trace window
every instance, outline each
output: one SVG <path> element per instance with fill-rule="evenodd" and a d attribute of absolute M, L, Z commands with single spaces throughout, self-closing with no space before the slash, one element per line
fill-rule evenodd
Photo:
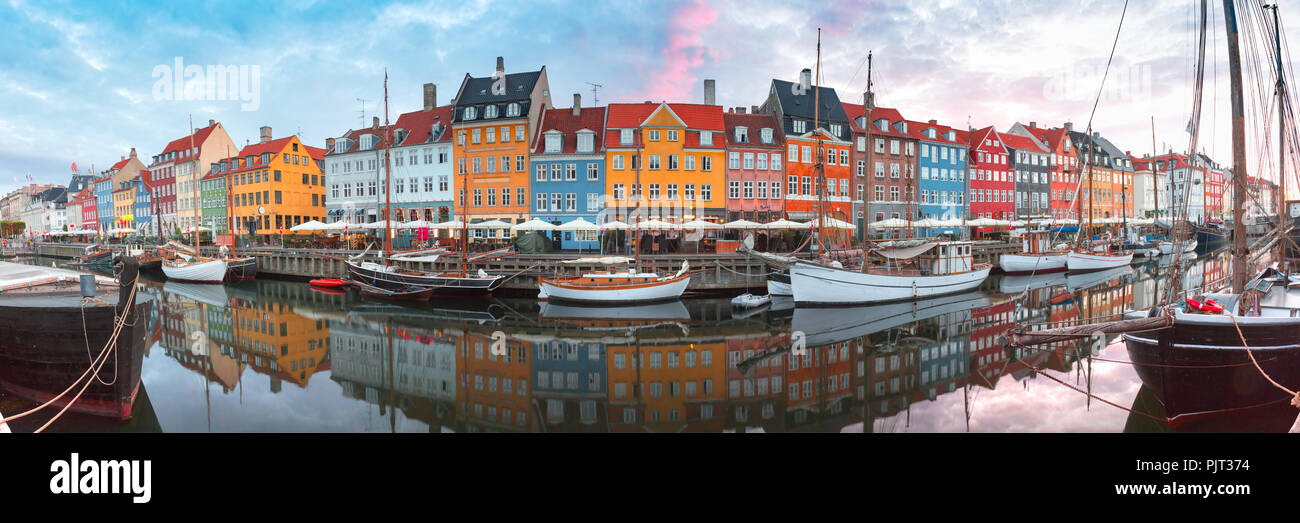
<path fill-rule="evenodd" d="M 711 156 L 701 156 L 701 170 L 706 172 L 711 171 Z"/>
<path fill-rule="evenodd" d="M 668 158 L 668 170 L 678 170 L 678 155 L 668 155 L 667 160 Z"/>
<path fill-rule="evenodd" d="M 486 143 L 496 143 L 496 127 L 488 127 L 485 132 L 486 133 L 485 140 Z M 488 112 L 495 113 L 495 107 L 496 106 L 488 106 Z M 488 118 L 495 117 L 495 114 L 487 115 Z"/>
<path fill-rule="evenodd" d="M 761 170 L 765 170 L 768 168 L 767 165 L 768 155 L 765 153 L 758 153 L 756 156 L 756 169 Z"/>
<path fill-rule="evenodd" d="M 569 181 L 577 181 L 577 169 L 575 163 L 566 163 L 565 166 L 565 179 Z"/>
<path fill-rule="evenodd" d="M 772 153 L 771 155 L 770 170 L 777 171 L 781 170 L 781 153 Z"/>
<path fill-rule="evenodd" d="M 743 153 L 743 169 L 750 170 L 754 169 L 754 153 Z"/>
<path fill-rule="evenodd" d="M 812 163 L 811 151 L 811 147 L 806 145 L 801 147 L 801 163 Z"/>
<path fill-rule="evenodd" d="M 740 168 L 740 153 L 736 152 L 728 152 L 728 168 L 734 170 Z"/>
<path fill-rule="evenodd" d="M 625 192 L 625 185 L 620 183 L 616 184 L 613 184 L 613 198 L 616 200 L 624 200 Z"/>
<path fill-rule="evenodd" d="M 667 137 L 667 141 L 672 142 L 678 142 L 678 130 L 666 130 Z"/>
<path fill-rule="evenodd" d="M 713 146 L 713 133 L 708 131 L 700 131 L 700 145 L 705 146 Z"/>
<path fill-rule="evenodd" d="M 711 192 L 711 184 L 702 184 L 700 190 L 701 200 L 706 201 L 712 201 Z"/>
<path fill-rule="evenodd" d="M 743 197 L 746 199 L 750 199 L 754 198 L 754 181 L 743 181 Z"/>
<path fill-rule="evenodd" d="M 620 132 L 620 145 L 629 145 L 633 143 L 633 129 L 622 129 Z"/>
<path fill-rule="evenodd" d="M 624 156 L 620 154 L 617 154 L 612 157 L 612 168 L 615 170 L 624 170 Z"/>
<path fill-rule="evenodd" d="M 648 141 L 659 141 L 660 137 L 659 130 L 655 129 L 648 130 Z"/>
<path fill-rule="evenodd" d="M 599 173 L 598 164 L 594 162 L 589 162 L 587 165 L 587 180 L 592 181 L 599 179 Z"/>
<path fill-rule="evenodd" d="M 684 192 L 684 200 L 689 201 L 695 200 L 695 184 L 686 184 Z"/>
<path fill-rule="evenodd" d="M 802 134 L 806 132 L 806 122 L 802 120 L 794 119 L 792 122 L 792 129 L 795 134 Z"/>
<path fill-rule="evenodd" d="M 551 193 L 551 211 L 556 212 L 562 211 L 562 199 L 564 195 L 561 193 Z"/>
<path fill-rule="evenodd" d="M 732 199 L 738 199 L 740 196 L 740 181 L 728 181 L 728 197 Z"/>
<path fill-rule="evenodd" d="M 547 211 L 546 205 L 547 201 L 547 193 L 542 193 L 538 192 L 540 193 L 536 193 L 536 211 Z"/>
<path fill-rule="evenodd" d="M 649 184 L 649 199 L 653 201 L 659 200 L 660 188 L 660 184 L 656 183 Z"/>
<path fill-rule="evenodd" d="M 550 181 L 562 181 L 562 165 L 558 163 L 550 164 Z"/>

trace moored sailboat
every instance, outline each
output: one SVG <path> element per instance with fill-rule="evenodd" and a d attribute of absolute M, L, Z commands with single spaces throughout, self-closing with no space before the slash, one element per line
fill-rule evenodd
<path fill-rule="evenodd" d="M 913 267 L 868 267 L 860 272 L 799 261 L 790 270 L 795 304 L 800 305 L 834 305 L 863 304 L 917 299 L 962 292 L 976 288 L 986 280 L 992 267 L 986 264 L 973 264 L 972 242 L 951 241 L 947 242 L 928 242 L 919 246 L 896 250 L 902 252 L 876 251 L 894 259 L 913 260 Z"/>

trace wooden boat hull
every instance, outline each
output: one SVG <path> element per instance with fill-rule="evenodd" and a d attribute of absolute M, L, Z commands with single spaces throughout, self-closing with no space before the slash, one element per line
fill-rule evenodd
<path fill-rule="evenodd" d="M 81 298 L 75 287 L 73 291 L 32 297 L 20 296 L 0 297 L 0 324 L 6 325 L 5 335 L 0 337 L 0 388 L 33 402 L 45 403 L 74 383 L 89 366 L 86 345 L 96 354 L 105 346 L 112 333 L 117 296 L 100 295 L 108 305 L 89 306 L 84 309 L 86 326 L 83 336 Z M 108 386 L 89 376 L 90 384 L 80 398 L 69 407 L 70 412 L 122 419 L 130 418 L 140 383 L 143 356 L 149 333 L 148 314 L 154 303 L 147 295 L 137 294 L 135 308 L 137 322 L 124 326 L 115 344 L 116 358 L 110 355 L 98 374 Z M 75 395 L 75 391 L 52 404 L 61 409 Z"/>
<path fill-rule="evenodd" d="M 1069 272 L 1076 273 L 1105 270 L 1129 265 L 1133 257 L 1132 253 L 1120 255 L 1110 255 L 1072 251 L 1068 255 L 1066 264 Z"/>
<path fill-rule="evenodd" d="M 344 280 L 331 278 L 321 278 L 310 280 L 309 284 L 314 287 L 325 288 L 337 288 L 346 286 L 348 284 Z"/>
<path fill-rule="evenodd" d="M 1295 421 L 1295 410 L 1289 406 L 1290 397 L 1272 385 L 1254 366 L 1242 346 L 1241 336 L 1245 338 L 1261 368 L 1272 378 L 1293 391 L 1300 387 L 1300 318 L 1278 317 L 1237 317 L 1241 335 L 1228 317 L 1178 313 L 1173 327 L 1159 331 L 1125 334 L 1125 344 L 1138 376 L 1164 406 L 1173 426 L 1183 425 L 1206 427 L 1215 431 L 1287 431 Z M 1279 404 L 1288 407 L 1281 418 L 1268 415 Z M 1144 318 L 1146 310 L 1126 313 L 1126 318 Z M 1231 424 L 1220 422 L 1226 417 L 1233 419 Z"/>
<path fill-rule="evenodd" d="M 1029 254 L 1004 254 L 999 257 L 999 266 L 1007 274 L 1019 275 L 1024 274 L 1038 274 L 1065 271 L 1068 253 L 1061 252 L 1059 253 Z"/>
<path fill-rule="evenodd" d="M 1173 242 L 1167 241 L 1163 241 L 1157 244 L 1162 255 L 1173 254 L 1175 247 Z M 1192 240 L 1184 244 L 1182 251 L 1184 253 L 1194 252 L 1198 245 L 1198 240 Z"/>
<path fill-rule="evenodd" d="M 593 285 L 575 284 L 569 279 L 557 279 L 539 278 L 538 282 L 543 297 L 550 300 L 589 303 L 644 303 L 679 299 L 689 284 L 691 278 L 690 273 L 650 282 L 602 285 Z"/>
<path fill-rule="evenodd" d="M 89 265 L 111 265 L 116 258 L 114 251 L 108 250 L 102 250 L 91 254 L 85 255 L 80 258 L 81 263 Z"/>
<path fill-rule="evenodd" d="M 242 258 L 235 258 L 227 260 L 227 280 L 231 281 L 248 280 L 255 279 L 258 271 L 258 263 L 256 257 L 246 257 Z"/>
<path fill-rule="evenodd" d="M 412 302 L 426 302 L 430 300 L 434 294 L 434 290 L 430 288 L 426 288 L 415 286 L 410 286 L 404 289 L 387 289 L 374 286 L 360 282 L 353 282 L 352 284 L 357 287 L 361 294 L 366 297 L 389 301 Z"/>
<path fill-rule="evenodd" d="M 795 305 L 847 305 L 912 300 L 967 291 L 978 287 L 987 279 L 992 267 L 988 265 L 977 265 L 974 270 L 959 273 L 933 276 L 865 273 L 797 262 L 790 270 Z"/>
<path fill-rule="evenodd" d="M 377 287 L 390 290 L 401 290 L 413 285 L 433 289 L 435 295 L 454 295 L 483 296 L 490 295 L 504 278 L 503 276 L 491 276 L 484 278 L 469 273 L 464 277 L 383 271 L 381 267 L 374 264 L 358 264 L 348 261 L 347 265 L 350 279 L 356 282 L 362 282 Z"/>
<path fill-rule="evenodd" d="M 223 283 L 227 273 L 227 260 L 209 260 L 198 263 L 180 263 L 164 262 L 162 269 L 166 277 L 170 280 L 199 283 Z"/>

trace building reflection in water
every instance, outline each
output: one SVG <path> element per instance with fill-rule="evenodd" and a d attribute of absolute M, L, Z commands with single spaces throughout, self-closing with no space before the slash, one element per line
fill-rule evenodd
<path fill-rule="evenodd" d="M 796 308 L 781 303 L 757 312 L 733 312 L 727 300 L 692 300 L 632 307 L 590 307 L 500 299 L 410 307 L 366 301 L 353 294 L 321 294 L 298 282 L 255 281 L 226 287 L 162 284 L 157 335 L 165 355 L 196 375 L 217 394 L 239 393 L 247 369 L 268 378 L 271 392 L 284 404 L 319 402 L 329 412 L 357 412 L 357 406 L 384 420 L 385 430 L 444 432 L 618 432 L 955 431 L 1026 427 L 1036 430 L 1181 430 L 1180 424 L 1124 422 L 1126 413 L 1041 376 L 1041 372 L 1110 401 L 1154 411 L 1160 406 L 1125 360 L 1122 345 L 1114 335 L 1100 345 L 1088 339 L 1012 349 L 1004 342 L 1017 324 L 1051 328 L 1112 319 L 1131 307 L 1147 307 L 1168 290 L 1160 280 L 1168 268 L 1152 264 L 1090 274 L 992 278 L 980 291 L 916 302 L 849 308 Z M 1220 254 L 1193 261 L 1178 285 L 1190 289 L 1218 286 L 1230 271 Z M 1012 398 L 1011 406 L 1049 400 L 1069 407 L 1076 421 L 1063 426 L 1033 408 L 985 411 L 992 398 Z M 1254 414 L 1259 431 L 1292 425 L 1296 413 L 1279 410 Z M 318 387 L 311 378 L 323 373 L 330 378 Z M 285 382 L 303 393 L 283 395 Z M 960 412 L 962 416 L 939 416 L 935 410 Z M 240 416 L 275 415 L 241 410 Z M 300 430 L 318 430 L 309 419 Z"/>

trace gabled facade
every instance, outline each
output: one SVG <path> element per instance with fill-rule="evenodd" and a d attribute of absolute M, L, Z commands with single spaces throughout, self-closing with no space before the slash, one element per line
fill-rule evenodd
<path fill-rule="evenodd" d="M 141 170 L 139 178 L 132 183 L 135 190 L 133 212 L 134 223 L 133 227 L 137 229 L 137 234 L 153 236 L 157 234 L 157 230 L 153 221 L 152 204 L 147 183 L 151 175 L 149 170 Z"/>
<path fill-rule="evenodd" d="M 765 223 L 781 218 L 784 208 L 783 187 L 785 183 L 783 156 L 785 149 L 785 136 L 775 116 L 768 114 L 745 114 L 744 108 L 737 108 L 725 114 L 727 149 L 726 177 L 727 185 L 727 221 L 742 219 Z"/>
<path fill-rule="evenodd" d="M 605 202 L 605 149 L 601 137 L 606 124 L 606 107 L 582 108 L 579 94 L 575 94 L 573 108 L 548 108 L 542 116 L 532 149 L 530 161 L 534 173 L 530 186 L 534 201 L 531 215 L 556 226 L 581 218 L 594 224 Z M 599 249 L 595 231 L 554 231 L 550 234 L 556 246 L 565 249 Z"/>
<path fill-rule="evenodd" d="M 120 188 L 114 190 L 112 195 L 113 199 L 114 219 L 113 227 L 126 228 L 135 228 L 134 218 L 135 198 L 136 190 L 134 181 L 127 181 L 122 183 Z"/>
<path fill-rule="evenodd" d="M 228 194 L 226 170 L 230 164 L 219 162 L 209 169 L 209 173 L 201 180 L 200 193 L 203 226 L 212 229 L 214 234 L 228 234 L 231 228 L 228 210 L 229 199 Z"/>
<path fill-rule="evenodd" d="M 1080 221 L 1086 223 L 1090 215 L 1093 219 L 1133 217 L 1133 199 L 1131 193 L 1133 169 L 1128 154 L 1120 150 L 1096 132 L 1090 135 L 1073 131 L 1068 132 L 1078 152 L 1082 178 L 1080 192 L 1083 196 L 1079 203 L 1082 208 Z M 1176 185 L 1179 173 L 1175 168 L 1172 179 Z M 1158 159 L 1157 168 L 1163 168 Z"/>
<path fill-rule="evenodd" d="M 816 206 L 823 189 L 814 170 L 819 155 L 816 149 L 817 137 L 821 135 L 825 152 L 827 215 L 850 223 L 855 219 L 853 207 L 853 159 L 850 154 L 854 137 L 854 126 L 834 88 L 813 86 L 810 69 L 802 69 L 797 83 L 776 79 L 771 80 L 768 96 L 757 112 L 776 116 L 786 138 L 786 182 L 785 193 L 787 218 L 795 220 L 809 220 L 815 218 L 819 210 Z M 808 151 L 806 162 L 804 151 L 805 146 Z M 835 185 L 834 190 L 830 187 L 832 178 Z M 831 149 L 835 155 L 832 164 Z M 805 189 L 804 178 L 809 181 Z M 793 146 L 796 154 L 789 152 Z M 815 126 L 823 132 L 816 132 Z"/>
<path fill-rule="evenodd" d="M 1130 160 L 1134 167 L 1133 185 L 1134 199 L 1134 216 L 1140 218 L 1151 218 L 1167 215 L 1167 211 L 1157 211 L 1157 202 L 1160 209 L 1167 210 L 1169 206 L 1168 175 L 1164 169 L 1155 169 L 1156 162 L 1149 155 L 1139 158 L 1130 156 Z"/>
<path fill-rule="evenodd" d="M 227 173 L 231 212 L 235 233 L 263 235 L 290 234 L 293 226 L 312 220 L 324 221 L 326 211 L 323 166 L 325 150 L 302 144 L 296 135 L 272 140 L 270 127 L 262 127 L 263 142 L 243 147 L 238 156 L 221 160 L 223 172 Z"/>
<path fill-rule="evenodd" d="M 1003 133 L 1001 136 L 1007 146 L 1016 184 L 1015 203 L 1016 219 L 1026 221 L 1045 218 L 1050 215 L 1050 152 L 1034 139 L 1010 133 Z"/>
<path fill-rule="evenodd" d="M 356 224 L 375 222 L 381 220 L 386 194 L 384 163 L 385 138 L 390 129 L 380 124 L 379 117 L 373 117 L 371 127 L 346 131 L 341 137 L 328 140 L 324 171 L 329 177 L 326 209 L 329 221 L 344 221 Z"/>
<path fill-rule="evenodd" d="M 696 219 L 721 222 L 725 217 L 725 124 L 721 106 L 692 104 L 644 103 L 640 104 L 609 104 L 603 142 L 606 150 L 606 213 L 623 222 L 639 209 L 642 218 L 659 217 L 667 221 L 688 221 Z"/>
<path fill-rule="evenodd" d="M 172 233 L 194 224 L 200 211 L 195 201 L 197 197 L 194 184 L 206 174 L 211 164 L 236 154 L 240 149 L 229 136 L 222 125 L 214 120 L 209 120 L 209 125 L 168 143 L 160 153 L 154 156 L 149 168 L 152 174 L 149 188 L 155 207 L 154 218 L 160 230 Z"/>
<path fill-rule="evenodd" d="M 918 140 L 919 154 L 918 158 L 920 217 L 941 220 L 961 220 L 966 214 L 967 176 L 967 143 L 958 139 L 958 131 L 933 120 L 926 122 L 908 121 L 908 128 Z M 934 236 L 941 233 L 959 235 L 963 232 L 958 227 L 933 228 L 923 231 L 923 236 Z"/>
<path fill-rule="evenodd" d="M 445 222 L 457 217 L 453 203 L 453 167 L 455 163 L 452 141 L 452 121 L 453 105 L 436 106 L 434 84 L 425 84 L 424 89 L 424 107 L 420 110 L 401 114 L 393 124 L 392 169 L 392 202 L 395 218 L 407 221 L 421 219 L 431 222 Z"/>
<path fill-rule="evenodd" d="M 1011 168 L 1009 152 L 1000 134 L 991 126 L 968 133 L 968 176 L 970 180 L 969 209 L 969 218 L 974 219 L 984 218 L 1006 220 L 1015 220 L 1015 206 L 1014 202 L 1015 182 Z"/>
<path fill-rule="evenodd" d="M 1076 190 L 1079 177 L 1078 157 L 1068 131 L 1072 130 L 1072 124 L 1068 123 L 1062 128 L 1039 128 L 1034 121 L 1026 125 L 1016 122 L 1007 133 L 1035 139 L 1039 146 L 1049 151 L 1049 185 L 1048 189 L 1050 218 L 1057 219 L 1078 219 L 1078 207 L 1076 203 Z"/>
<path fill-rule="evenodd" d="M 862 209 L 865 224 L 892 218 L 907 219 L 909 207 L 913 221 L 921 215 L 918 182 L 918 138 L 914 124 L 905 119 L 897 110 L 891 108 L 873 107 L 868 118 L 865 106 L 844 103 L 845 112 L 861 115 L 852 122 L 860 135 L 865 150 L 861 154 L 861 164 L 865 171 L 866 184 L 863 188 L 863 202 Z M 906 229 L 867 230 L 869 236 L 878 237 L 905 235 Z"/>
<path fill-rule="evenodd" d="M 97 222 L 97 228 L 102 231 L 112 228 L 115 221 L 113 193 L 114 191 L 114 184 L 111 176 L 106 175 L 96 179 L 93 185 L 96 202 L 96 210 L 95 214 Z"/>
<path fill-rule="evenodd" d="M 530 138 L 536 130 L 544 108 L 552 107 L 546 68 L 529 72 L 505 74 L 503 58 L 497 57 L 497 75 L 485 77 L 466 75 L 457 93 L 453 106 L 452 126 L 455 169 L 453 184 L 462 218 L 467 217 L 472 222 L 494 219 L 515 223 L 527 221 L 531 209 L 529 152 Z"/>

